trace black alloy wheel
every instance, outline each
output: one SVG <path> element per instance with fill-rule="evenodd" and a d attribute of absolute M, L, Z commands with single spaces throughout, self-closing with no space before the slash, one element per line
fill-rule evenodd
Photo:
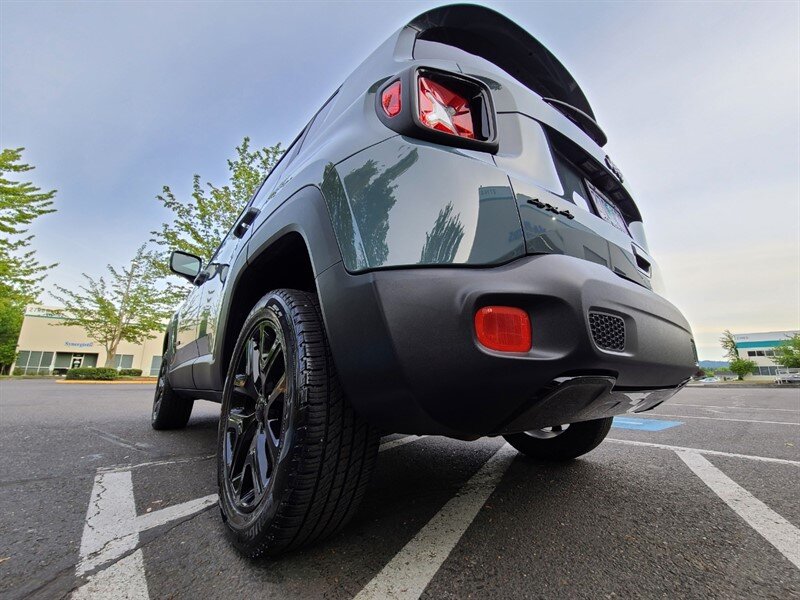
<path fill-rule="evenodd" d="M 252 512 L 272 485 L 281 453 L 284 448 L 285 431 L 290 425 L 291 411 L 286 411 L 287 383 L 284 342 L 280 326 L 266 315 L 251 325 L 234 366 L 230 400 L 225 426 L 223 452 L 226 472 L 224 479 L 229 495 L 237 509 L 244 513 Z"/>

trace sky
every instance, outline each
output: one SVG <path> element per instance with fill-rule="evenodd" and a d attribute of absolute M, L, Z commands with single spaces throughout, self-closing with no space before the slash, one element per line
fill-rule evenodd
<path fill-rule="evenodd" d="M 31 229 L 41 263 L 59 263 L 44 282 L 75 288 L 83 272 L 100 276 L 107 263 L 122 265 L 168 216 L 154 198 L 166 184 L 182 198 L 188 197 L 193 173 L 218 184 L 227 179 L 226 161 L 246 134 L 257 146 L 291 141 L 322 103 L 377 45 L 418 13 L 444 2 L 371 3 L 303 2 L 0 2 L 0 147 L 25 147 L 24 160 L 37 167 L 29 176 L 42 189 L 57 189 L 56 213 L 41 218 Z M 624 3 L 486 2 L 530 31 L 564 63 L 582 87 L 610 141 L 605 149 L 623 172 L 644 217 L 650 248 L 664 273 L 668 298 L 684 312 L 693 327 L 701 360 L 722 358 L 717 338 L 725 328 L 739 333 L 800 328 L 800 2 Z"/>

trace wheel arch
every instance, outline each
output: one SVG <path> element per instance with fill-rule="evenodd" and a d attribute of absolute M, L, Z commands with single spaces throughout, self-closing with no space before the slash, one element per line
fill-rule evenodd
<path fill-rule="evenodd" d="M 224 383 L 227 368 L 242 325 L 255 303 L 268 292 L 280 288 L 291 288 L 319 294 L 316 278 L 320 273 L 342 259 L 330 222 L 329 214 L 321 191 L 315 186 L 306 186 L 295 193 L 258 226 L 246 243 L 246 260 L 234 274 L 235 280 L 223 296 L 219 332 L 214 354 L 218 358 L 214 375 L 214 389 L 221 390 Z"/>

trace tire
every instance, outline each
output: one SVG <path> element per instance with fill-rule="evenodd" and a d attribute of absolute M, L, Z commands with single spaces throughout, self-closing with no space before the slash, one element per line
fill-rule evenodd
<path fill-rule="evenodd" d="M 180 429 L 186 426 L 190 417 L 193 406 L 193 400 L 188 400 L 179 396 L 172 388 L 169 382 L 167 372 L 167 361 L 163 359 L 159 374 L 151 415 L 151 425 L 153 429 L 158 430 Z"/>
<path fill-rule="evenodd" d="M 522 454 L 538 460 L 558 462 L 571 460 L 589 452 L 598 446 L 609 432 L 613 418 L 603 419 L 581 422 L 568 425 L 515 434 L 503 435 L 506 441 Z"/>
<path fill-rule="evenodd" d="M 355 513 L 367 486 L 377 455 L 379 433 L 356 415 L 340 388 L 316 297 L 305 291 L 282 289 L 266 294 L 251 310 L 237 339 L 224 387 L 218 439 L 218 481 L 221 513 L 230 541 L 246 557 L 272 556 L 313 543 L 339 531 Z"/>

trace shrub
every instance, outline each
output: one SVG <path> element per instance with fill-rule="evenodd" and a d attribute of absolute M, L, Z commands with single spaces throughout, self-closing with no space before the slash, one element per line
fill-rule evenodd
<path fill-rule="evenodd" d="M 758 367 L 754 361 L 738 358 L 730 362 L 729 369 L 738 376 L 738 380 L 743 380 L 745 376 L 751 374 Z"/>
<path fill-rule="evenodd" d="M 119 376 L 126 377 L 126 376 L 133 377 L 139 377 L 143 374 L 141 369 L 121 369 L 119 372 Z"/>
<path fill-rule="evenodd" d="M 67 370 L 66 379 L 69 380 L 112 380 L 117 379 L 118 374 L 115 368 L 105 368 L 83 367 L 81 368 L 75 368 Z"/>

